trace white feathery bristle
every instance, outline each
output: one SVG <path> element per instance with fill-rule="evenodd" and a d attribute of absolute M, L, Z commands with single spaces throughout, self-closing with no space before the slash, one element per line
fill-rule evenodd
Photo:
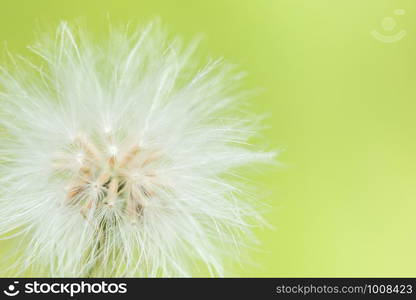
<path fill-rule="evenodd" d="M 44 61 L 38 67 L 24 58 L 20 62 L 13 59 L 13 70 L 3 67 L 0 74 L 0 234 L 20 232 L 29 238 L 26 252 L 21 258 L 21 265 L 54 276 L 192 276 L 197 265 L 205 264 L 213 276 L 223 276 L 223 260 L 232 256 L 258 219 L 253 199 L 244 196 L 244 186 L 234 174 L 239 167 L 272 161 L 273 153 L 257 152 L 247 142 L 254 132 L 252 119 L 243 118 L 236 110 L 244 94 L 237 89 L 242 75 L 220 60 L 212 61 L 200 68 L 195 62 L 195 42 L 186 48 L 179 38 L 170 40 L 157 21 L 134 33 L 113 29 L 104 42 L 94 42 L 78 28 L 74 29 L 62 21 L 54 37 L 46 36 L 30 49 Z"/>

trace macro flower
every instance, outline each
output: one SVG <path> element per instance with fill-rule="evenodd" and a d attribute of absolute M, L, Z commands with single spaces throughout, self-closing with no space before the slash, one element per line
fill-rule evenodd
<path fill-rule="evenodd" d="M 21 266 L 49 276 L 191 276 L 198 266 L 205 265 L 211 275 L 224 275 L 223 260 L 234 256 L 260 218 L 257 212 L 256 197 L 247 196 L 241 168 L 272 162 L 274 153 L 255 150 L 247 140 L 256 133 L 255 119 L 241 111 L 241 103 L 247 93 L 239 91 L 243 73 L 220 59 L 199 65 L 195 41 L 187 46 L 178 38 L 169 39 L 166 32 L 157 21 L 137 30 L 112 29 L 105 39 L 95 41 L 81 29 L 62 22 L 54 35 L 45 35 L 30 49 L 38 56 L 34 59 L 12 57 L 9 65 L 1 68 L 0 77 L 0 235 L 21 235 L 28 239 L 25 254 L 19 257 Z"/>

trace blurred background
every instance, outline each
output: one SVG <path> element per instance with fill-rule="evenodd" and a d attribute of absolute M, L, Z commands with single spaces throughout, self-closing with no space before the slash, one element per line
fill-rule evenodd
<path fill-rule="evenodd" d="M 416 63 L 416 2 L 412 0 L 227 0 L 193 1 L 127 0 L 73 0 L 69 1 L 41 0 L 0 0 L 0 42 L 7 41 L 7 47 L 13 53 L 29 54 L 26 46 L 35 42 L 35 27 L 54 25 L 61 19 L 73 20 L 81 18 L 92 30 L 106 32 L 109 18 L 113 23 L 146 22 L 158 15 L 173 34 L 181 34 L 187 40 L 201 33 L 204 38 L 201 49 L 211 56 L 223 56 L 248 72 L 247 88 L 262 88 L 263 92 L 250 100 L 253 111 L 270 116 L 265 122 L 268 127 L 257 141 L 269 149 L 285 149 L 279 159 L 284 166 L 254 177 L 268 192 L 265 200 L 271 207 L 265 217 L 275 228 L 258 229 L 256 233 L 261 243 L 257 250 L 250 251 L 251 260 L 230 266 L 228 276 L 269 276 L 278 277 L 329 276 L 416 276 Z M 12 244 L 0 241 L 0 253 L 4 253 Z M 5 266 L 0 266 L 0 276 Z"/>

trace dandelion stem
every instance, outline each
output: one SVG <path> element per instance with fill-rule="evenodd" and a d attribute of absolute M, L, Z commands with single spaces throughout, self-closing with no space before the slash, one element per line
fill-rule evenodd
<path fill-rule="evenodd" d="M 93 258 L 94 264 L 87 270 L 85 278 L 91 278 L 95 276 L 97 272 L 98 267 L 102 264 L 103 253 L 104 245 L 106 237 L 106 224 L 103 220 L 99 225 L 97 230 L 97 234 L 98 236 L 97 241 L 92 247 L 90 255 L 94 255 L 95 257 Z"/>

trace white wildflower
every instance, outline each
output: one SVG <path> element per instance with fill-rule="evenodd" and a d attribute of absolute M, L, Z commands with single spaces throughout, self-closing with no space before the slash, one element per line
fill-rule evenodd
<path fill-rule="evenodd" d="M 236 184 L 235 168 L 259 162 L 268 162 L 273 154 L 251 150 L 246 140 L 253 134 L 252 123 L 228 111 L 239 103 L 243 94 L 235 91 L 242 74 L 234 72 L 232 67 L 217 59 L 200 68 L 195 64 L 195 43 L 185 48 L 179 39 L 169 40 L 160 25 L 154 23 L 132 34 L 122 30 L 112 30 L 105 42 L 94 42 L 79 30 L 74 30 L 62 22 L 53 38 L 45 37 L 31 48 L 43 61 L 38 66 L 27 59 L 13 60 L 12 68 L 2 68 L 0 79 L 0 234 L 21 232 L 29 238 L 26 254 L 21 257 L 22 267 L 36 268 L 38 273 L 53 276 L 190 276 L 197 265 L 204 263 L 212 275 L 223 275 L 223 257 L 244 240 L 240 233 L 249 233 L 256 211 L 246 198 L 241 198 L 243 185 Z"/>

